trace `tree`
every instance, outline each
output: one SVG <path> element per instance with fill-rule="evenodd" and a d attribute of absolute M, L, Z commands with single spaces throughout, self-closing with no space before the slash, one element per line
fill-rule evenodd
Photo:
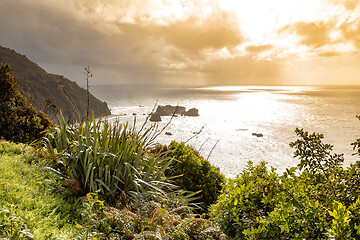
<path fill-rule="evenodd" d="M 31 105 L 20 90 L 12 72 L 9 64 L 1 64 L 0 69 L 0 137 L 4 137 L 6 140 L 28 143 L 33 141 L 41 137 L 43 133 L 43 131 L 53 125 L 45 113 L 38 111 Z"/>

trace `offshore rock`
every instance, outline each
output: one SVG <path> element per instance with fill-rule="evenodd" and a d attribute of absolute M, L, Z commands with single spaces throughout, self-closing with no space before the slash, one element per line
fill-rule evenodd
<path fill-rule="evenodd" d="M 198 109 L 194 108 L 189 109 L 187 112 L 184 113 L 185 116 L 199 116 L 198 111 Z"/>
<path fill-rule="evenodd" d="M 175 114 L 184 115 L 186 111 L 186 108 L 182 106 L 175 106 L 167 105 L 165 106 L 159 105 L 156 110 L 156 114 L 157 113 L 161 116 L 171 116 Z"/>
<path fill-rule="evenodd" d="M 152 122 L 157 122 L 161 121 L 161 117 L 159 113 L 155 112 L 156 113 L 152 113 L 150 119 L 148 119 Z"/>

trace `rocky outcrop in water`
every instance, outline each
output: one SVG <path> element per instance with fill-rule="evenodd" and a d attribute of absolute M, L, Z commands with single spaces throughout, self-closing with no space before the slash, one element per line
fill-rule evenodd
<path fill-rule="evenodd" d="M 161 117 L 159 113 L 155 112 L 156 113 L 152 113 L 150 119 L 149 120 L 153 122 L 157 122 L 161 121 Z"/>
<path fill-rule="evenodd" d="M 198 111 L 198 109 L 194 108 L 189 109 L 186 113 L 185 111 L 184 116 L 199 116 Z"/>
<path fill-rule="evenodd" d="M 252 133 L 253 136 L 259 137 L 263 137 L 263 134 L 261 133 Z"/>
<path fill-rule="evenodd" d="M 181 106 L 175 106 L 167 105 L 165 106 L 159 105 L 156 110 L 156 114 L 157 113 L 161 116 L 172 116 L 173 114 L 184 115 L 186 111 L 186 108 Z"/>
<path fill-rule="evenodd" d="M 161 121 L 161 116 L 175 116 L 175 117 L 179 115 L 186 116 L 199 116 L 198 109 L 194 108 L 192 108 L 187 111 L 185 107 L 181 106 L 174 106 L 168 105 L 162 106 L 164 105 L 159 105 L 154 113 L 151 114 L 150 121 L 155 122 Z"/>

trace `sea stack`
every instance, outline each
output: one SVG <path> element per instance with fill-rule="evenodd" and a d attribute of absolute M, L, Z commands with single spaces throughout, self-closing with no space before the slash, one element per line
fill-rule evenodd
<path fill-rule="evenodd" d="M 150 119 L 148 119 L 152 122 L 157 122 L 162 121 L 161 118 L 160 114 L 156 112 L 154 113 L 152 113 Z"/>
<path fill-rule="evenodd" d="M 199 116 L 198 111 L 198 109 L 194 108 L 189 109 L 186 113 L 185 111 L 184 116 Z"/>

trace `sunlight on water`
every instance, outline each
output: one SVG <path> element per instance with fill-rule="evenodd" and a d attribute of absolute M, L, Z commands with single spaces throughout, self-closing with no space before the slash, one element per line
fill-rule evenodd
<path fill-rule="evenodd" d="M 258 119 L 259 120 L 269 120 L 275 117 L 277 106 L 278 108 L 276 97 L 270 93 L 262 92 L 255 92 L 249 93 L 239 94 L 239 98 L 237 102 L 239 114 L 241 119 L 249 121 Z"/>
<path fill-rule="evenodd" d="M 307 131 L 323 133 L 325 137 L 324 142 L 334 144 L 336 153 L 345 153 L 347 165 L 355 160 L 350 143 L 360 136 L 359 128 L 360 122 L 354 116 L 359 113 L 358 103 L 360 99 L 360 88 L 307 87 L 267 86 L 247 86 L 200 88 L 187 88 L 161 87 L 154 89 L 141 89 L 112 86 L 104 91 L 106 95 L 99 97 L 109 102 L 113 114 L 122 121 L 133 121 L 133 114 L 136 114 L 138 123 L 142 123 L 157 101 L 162 105 L 180 105 L 189 108 L 195 107 L 199 109 L 200 117 L 185 117 L 181 116 L 174 118 L 172 122 L 166 131 L 171 132 L 173 136 L 160 135 L 156 141 L 169 144 L 172 140 L 185 141 L 191 137 L 205 125 L 203 132 L 189 142 L 206 158 L 213 147 L 217 143 L 216 147 L 209 157 L 210 162 L 221 169 L 228 177 L 235 177 L 245 166 L 247 161 L 251 160 L 255 162 L 266 161 L 281 172 L 288 168 L 297 164 L 299 160 L 293 159 L 293 150 L 289 146 L 290 142 L 296 140 L 295 127 L 303 128 Z M 163 121 L 159 125 L 160 130 L 171 117 L 162 117 Z M 261 133 L 262 137 L 253 136 L 253 133 Z"/>
<path fill-rule="evenodd" d="M 232 92 L 239 91 L 237 92 L 248 91 L 254 91 L 258 90 L 271 91 L 278 91 L 297 92 L 311 90 L 315 89 L 314 88 L 310 86 L 218 86 L 214 87 L 205 87 L 201 89 L 207 90 L 224 91 Z"/>

